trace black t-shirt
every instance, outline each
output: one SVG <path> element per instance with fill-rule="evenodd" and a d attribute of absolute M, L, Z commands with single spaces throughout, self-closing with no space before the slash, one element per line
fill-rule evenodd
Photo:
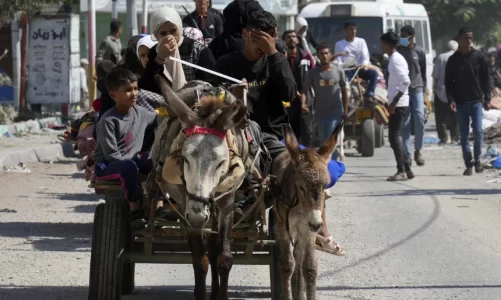
<path fill-rule="evenodd" d="M 223 20 L 218 12 L 214 9 L 210 8 L 207 14 L 202 15 L 195 11 L 186 16 L 183 20 L 183 26 L 197 28 L 203 33 L 204 39 L 210 38 L 213 39 L 219 35 L 223 32 Z"/>
<path fill-rule="evenodd" d="M 236 79 L 246 79 L 249 87 L 247 98 L 250 118 L 260 125 L 262 131 L 276 135 L 279 139 L 283 139 L 283 125 L 288 123 L 288 116 L 282 102 L 290 102 L 294 100 L 296 96 L 296 88 L 295 81 L 287 61 L 284 55 L 278 52 L 268 57 L 264 57 L 256 62 L 252 62 L 246 59 L 241 51 L 237 51 L 223 56 L 217 61 L 216 67 L 216 71 Z M 226 81 L 218 77 L 217 84 Z"/>

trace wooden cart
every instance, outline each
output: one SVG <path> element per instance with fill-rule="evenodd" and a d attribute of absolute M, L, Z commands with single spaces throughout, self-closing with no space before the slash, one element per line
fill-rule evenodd
<path fill-rule="evenodd" d="M 132 230 L 127 219 L 129 207 L 122 190 L 120 181 L 97 181 L 93 186 L 96 191 L 105 195 L 105 202 L 98 205 L 95 211 L 92 242 L 89 287 L 89 300 L 114 300 L 121 299 L 121 295 L 131 294 L 134 289 L 135 263 L 192 264 L 192 258 L 187 241 L 184 227 L 180 222 L 150 219 L 147 228 Z M 235 264 L 248 265 L 269 265 L 272 299 L 279 299 L 281 289 L 279 277 L 278 252 L 272 230 L 264 230 L 262 226 L 257 226 L 255 220 L 263 214 L 256 208 L 250 222 L 239 224 L 233 232 L 232 247 Z M 268 212 L 268 229 L 273 227 L 275 216 L 271 209 Z M 209 234 L 213 234 L 208 227 L 203 230 L 205 244 Z M 150 214 L 154 217 L 154 208 Z"/>

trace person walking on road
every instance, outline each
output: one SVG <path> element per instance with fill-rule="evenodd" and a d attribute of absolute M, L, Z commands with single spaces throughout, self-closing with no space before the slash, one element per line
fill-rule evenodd
<path fill-rule="evenodd" d="M 80 60 L 80 67 L 79 71 L 80 79 L 80 85 L 81 95 L 80 102 L 81 108 L 85 111 L 87 111 L 89 107 L 89 102 L 88 83 L 87 85 L 88 77 L 88 67 L 89 63 L 87 59 L 86 60 L 85 58 Z"/>
<path fill-rule="evenodd" d="M 445 84 L 445 70 L 448 59 L 451 57 L 458 48 L 458 43 L 452 39 L 447 45 L 448 51 L 439 55 L 434 64 L 434 69 L 432 75 L 434 79 L 434 103 L 436 126 L 437 133 L 440 140 L 440 144 L 445 144 L 448 142 L 447 129 L 450 129 L 450 137 L 453 144 L 459 143 L 459 129 L 455 113 L 450 108 L 447 98 Z"/>
<path fill-rule="evenodd" d="M 405 149 L 406 158 L 411 164 L 411 151 L 412 147 L 411 134 L 411 115 L 414 122 L 415 142 L 414 160 L 418 166 L 422 166 L 426 163 L 422 157 L 421 150 L 423 146 L 424 136 L 425 114 L 425 109 L 424 92 L 426 88 L 426 55 L 424 51 L 420 46 L 415 44 L 415 31 L 412 26 L 406 25 L 400 29 L 400 44 L 396 50 L 406 59 L 409 70 L 409 75 L 411 82 L 409 89 L 409 108 L 405 117 L 402 132 L 402 136 Z"/>
<path fill-rule="evenodd" d="M 283 33 L 282 39 L 285 41 L 287 48 L 286 57 L 293 73 L 297 88 L 298 93 L 296 99 L 291 103 L 284 102 L 284 107 L 287 103 L 287 111 L 289 115 L 289 121 L 294 132 L 298 140 L 301 140 L 302 144 L 306 146 L 311 145 L 313 133 L 311 115 L 310 110 L 302 109 L 300 91 L 302 91 L 302 86 L 308 72 L 315 67 L 315 61 L 310 53 L 298 47 L 298 38 L 297 33 L 293 30 L 288 30 Z M 311 93 L 308 93 L 307 106 L 311 106 Z"/>
<path fill-rule="evenodd" d="M 120 38 L 122 31 L 122 23 L 117 20 L 113 20 L 110 24 L 110 33 L 100 44 L 96 57 L 96 64 L 103 60 L 109 60 L 116 64 L 122 60 L 121 55 L 121 47 L 122 49 Z"/>
<path fill-rule="evenodd" d="M 399 39 L 398 35 L 391 31 L 381 35 L 381 42 L 382 52 L 389 56 L 389 63 L 388 70 L 389 74 L 388 81 L 388 98 L 390 117 L 388 127 L 388 139 L 393 150 L 397 164 L 397 173 L 387 178 L 388 181 L 402 181 L 414 178 L 414 174 L 411 170 L 410 162 L 406 159 L 404 147 L 402 140 L 402 130 L 403 122 L 408 110 L 409 102 L 409 98 L 408 89 L 411 83 L 409 76 L 409 71 L 407 63 L 404 57 L 396 50 Z"/>
<path fill-rule="evenodd" d="M 459 126 L 461 144 L 464 162 L 466 167 L 463 175 L 468 176 L 472 176 L 472 168 L 475 167 L 476 173 L 482 173 L 484 169 L 480 161 L 480 157 L 482 150 L 482 141 L 483 137 L 482 120 L 483 114 L 482 105 L 487 110 L 489 109 L 491 97 L 491 82 L 489 76 L 489 68 L 487 60 L 484 54 L 472 47 L 473 41 L 473 33 L 471 29 L 465 28 L 461 28 L 458 34 L 459 50 L 454 53 L 449 59 L 446 66 L 445 83 L 446 91 L 450 107 L 456 114 Z M 471 151 L 469 142 L 470 124 L 472 128 L 474 137 L 474 145 L 473 158 Z"/>
<path fill-rule="evenodd" d="M 308 91 L 312 88 L 315 95 L 315 99 L 314 108 L 315 112 L 314 116 L 317 129 L 319 142 L 324 143 L 332 133 L 337 125 L 344 119 L 346 120 L 346 115 L 348 111 L 349 100 L 348 93 L 348 83 L 344 71 L 340 67 L 333 65 L 331 61 L 332 53 L 327 45 L 321 45 L 316 49 L 320 64 L 318 67 L 310 70 L 307 75 L 302 86 L 301 102 L 303 111 L 308 111 L 307 98 Z"/>

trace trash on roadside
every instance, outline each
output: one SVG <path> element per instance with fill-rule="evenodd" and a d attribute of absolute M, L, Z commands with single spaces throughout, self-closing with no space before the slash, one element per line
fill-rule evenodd
<path fill-rule="evenodd" d="M 4 213 L 2 212 L 9 213 L 17 213 L 17 211 L 13 209 L 9 209 L 5 208 L 6 209 L 0 209 L 0 213 Z"/>
<path fill-rule="evenodd" d="M 423 143 L 426 144 L 439 144 L 440 140 L 438 137 L 426 136 L 423 139 Z"/>
<path fill-rule="evenodd" d="M 15 138 L 16 136 L 9 132 L 5 132 L 3 135 L 3 137 L 10 138 Z"/>
<path fill-rule="evenodd" d="M 3 168 L 5 172 L 16 173 L 31 173 L 31 170 L 27 168 L 27 166 L 22 162 L 21 162 L 16 166 L 4 166 Z"/>

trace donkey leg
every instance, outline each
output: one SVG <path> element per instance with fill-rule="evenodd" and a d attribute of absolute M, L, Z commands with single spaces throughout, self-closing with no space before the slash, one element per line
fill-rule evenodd
<path fill-rule="evenodd" d="M 201 232 L 192 231 L 188 233 L 188 239 L 189 245 L 192 255 L 192 262 L 194 270 L 195 280 L 195 287 L 194 292 L 196 300 L 206 300 L 206 274 L 207 276 L 209 262 L 202 242 L 202 236 Z"/>
<path fill-rule="evenodd" d="M 294 272 L 292 276 L 292 294 L 294 300 L 305 300 L 305 284 L 303 276 L 303 270 L 302 266 L 304 261 L 304 241 L 298 240 L 298 241 L 294 248 L 293 252 L 295 263 L 295 268 Z"/>
<path fill-rule="evenodd" d="M 231 252 L 231 237 L 233 221 L 233 206 L 230 206 L 221 211 L 219 216 L 218 229 L 219 234 L 218 237 L 218 246 L 217 267 L 218 273 L 220 277 L 220 285 L 217 300 L 228 300 L 229 274 L 233 264 L 233 256 Z"/>
<path fill-rule="evenodd" d="M 218 259 L 217 234 L 210 234 L 208 240 L 208 250 L 211 272 L 212 284 L 210 298 L 212 300 L 217 300 L 218 295 L 219 291 L 219 284 L 218 263 Z M 214 214 L 211 214 L 212 222 L 212 230 L 217 232 L 217 220 L 214 216 Z"/>
<path fill-rule="evenodd" d="M 281 284 L 282 288 L 281 297 L 282 300 L 292 300 L 292 286 L 291 282 L 293 274 L 295 267 L 295 263 L 292 246 L 288 235 L 284 225 L 282 224 L 276 224 L 276 234 L 278 244 L 279 242 L 280 256 L 280 264 Z"/>
<path fill-rule="evenodd" d="M 312 241 L 305 249 L 304 260 L 302 265 L 304 280 L 306 284 L 306 300 L 316 300 L 316 290 L 318 270 L 318 264 L 314 247 L 313 248 L 314 242 L 314 238 L 313 236 Z"/>

